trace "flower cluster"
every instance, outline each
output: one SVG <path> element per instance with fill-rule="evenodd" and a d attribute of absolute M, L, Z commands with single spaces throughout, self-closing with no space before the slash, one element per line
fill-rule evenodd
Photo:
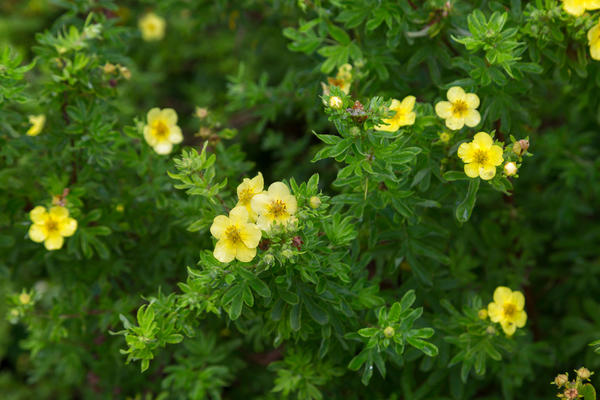
<path fill-rule="evenodd" d="M 47 211 L 45 207 L 41 206 L 36 206 L 30 213 L 30 218 L 33 223 L 30 227 L 28 234 L 31 240 L 38 243 L 43 242 L 47 250 L 57 250 L 63 247 L 64 237 L 68 237 L 73 235 L 77 228 L 77 221 L 69 216 L 69 210 L 62 206 L 54 206 Z"/>
<path fill-rule="evenodd" d="M 595 398 L 595 390 L 591 384 L 585 382 L 590 381 L 591 376 L 595 373 L 584 367 L 575 370 L 576 375 L 576 379 L 572 381 L 569 380 L 568 373 L 558 374 L 551 383 L 561 390 L 561 392 L 557 394 L 557 397 L 562 399 L 571 400 L 583 398 L 587 399 L 590 393 L 594 393 L 594 396 L 589 398 Z"/>
<path fill-rule="evenodd" d="M 275 182 L 270 185 L 267 191 L 264 191 L 264 180 L 260 171 L 257 176 L 251 179 L 245 178 L 237 188 L 238 202 L 234 208 L 230 211 L 229 216 L 221 215 L 214 218 L 213 223 L 210 229 L 211 233 L 217 240 L 213 254 L 217 260 L 226 263 L 230 262 L 234 259 L 244 262 L 250 262 L 256 255 L 256 250 L 262 236 L 262 232 L 269 232 L 276 225 L 285 227 L 296 221 L 297 201 L 295 196 L 291 194 L 289 188 L 282 182 Z"/>
<path fill-rule="evenodd" d="M 492 322 L 500 324 L 504 332 L 507 336 L 512 336 L 515 332 L 517 328 L 521 328 L 525 326 L 527 319 L 527 313 L 524 311 L 525 299 L 523 295 L 520 291 L 513 291 L 507 287 L 500 286 L 495 289 L 493 296 L 493 302 L 489 303 L 487 310 L 487 314 Z M 480 318 L 485 318 L 485 313 L 479 313 Z"/>

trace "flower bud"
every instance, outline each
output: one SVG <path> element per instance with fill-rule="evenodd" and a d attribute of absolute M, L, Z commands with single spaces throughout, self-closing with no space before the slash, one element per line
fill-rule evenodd
<path fill-rule="evenodd" d="M 523 154 L 528 150 L 529 146 L 529 141 L 525 139 L 523 139 L 518 141 L 513 144 L 513 152 L 519 156 Z"/>
<path fill-rule="evenodd" d="M 569 400 L 573 400 L 577 398 L 579 394 L 577 389 L 574 386 L 573 388 L 569 388 L 564 391 L 564 397 Z"/>
<path fill-rule="evenodd" d="M 293 256 L 293 252 L 289 249 L 284 249 L 281 253 L 283 257 L 288 258 L 288 259 L 292 257 Z"/>
<path fill-rule="evenodd" d="M 383 332 L 385 337 L 388 338 L 390 338 L 394 336 L 395 335 L 395 331 L 393 327 L 389 326 L 387 326 L 384 330 Z"/>
<path fill-rule="evenodd" d="M 351 128 L 350 129 L 350 134 L 355 137 L 356 137 L 360 136 L 361 132 L 360 128 L 359 128 L 355 126 Z"/>
<path fill-rule="evenodd" d="M 504 166 L 504 172 L 506 176 L 512 176 L 516 174 L 518 169 L 517 165 L 513 162 L 507 162 Z"/>
<path fill-rule="evenodd" d="M 267 265 L 271 265 L 273 264 L 275 260 L 274 256 L 270 254 L 266 254 L 263 258 L 263 260 Z"/>
<path fill-rule="evenodd" d="M 553 383 L 559 387 L 560 387 L 568 383 L 568 375 L 566 374 L 560 374 L 556 376 L 553 382 Z"/>
<path fill-rule="evenodd" d="M 440 132 L 439 135 L 440 141 L 444 143 L 448 143 L 451 137 L 449 133 L 447 132 Z"/>
<path fill-rule="evenodd" d="M 591 376 L 592 374 L 589 369 L 585 368 L 586 367 L 582 367 L 575 371 L 576 372 L 578 377 L 579 377 L 583 380 L 588 380 Z"/>
<path fill-rule="evenodd" d="M 331 96 L 329 100 L 329 106 L 332 108 L 336 109 L 340 109 L 341 108 L 343 104 L 343 100 L 338 96 Z"/>
<path fill-rule="evenodd" d="M 488 315 L 488 313 L 486 309 L 480 309 L 478 312 L 478 317 L 483 320 L 487 319 Z"/>
<path fill-rule="evenodd" d="M 205 118 L 208 114 L 208 109 L 203 107 L 204 108 L 196 107 L 196 111 L 195 113 L 196 117 L 200 118 L 201 119 Z"/>
<path fill-rule="evenodd" d="M 312 196 L 309 201 L 309 203 L 310 207 L 314 209 L 318 208 L 321 204 L 321 202 L 320 198 L 316 196 Z"/>
<path fill-rule="evenodd" d="M 119 71 L 121 75 L 122 75 L 124 79 L 129 80 L 131 77 L 131 73 L 128 68 L 123 66 L 119 66 Z"/>
<path fill-rule="evenodd" d="M 108 75 L 111 74 L 113 74 L 116 70 L 117 67 L 114 64 L 110 63 L 107 62 L 102 68 L 104 73 Z"/>

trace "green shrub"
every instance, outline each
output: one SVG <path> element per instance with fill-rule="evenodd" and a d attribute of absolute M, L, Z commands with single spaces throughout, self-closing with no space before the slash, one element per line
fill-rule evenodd
<path fill-rule="evenodd" d="M 197 1 L 27 0 L 0 3 L 0 289 L 0 389 L 6 399 L 48 398 L 209 399 L 261 398 L 338 399 L 545 399 L 557 392 L 564 398 L 596 399 L 592 370 L 600 368 L 600 225 L 597 218 L 600 201 L 600 62 L 600 4 L 596 0 L 538 1 L 291 0 Z"/>

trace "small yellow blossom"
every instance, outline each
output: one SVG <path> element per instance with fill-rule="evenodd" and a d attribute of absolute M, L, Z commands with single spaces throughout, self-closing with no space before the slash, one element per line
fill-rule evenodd
<path fill-rule="evenodd" d="M 375 129 L 381 131 L 394 132 L 403 126 L 413 125 L 416 118 L 416 113 L 413 111 L 416 99 L 414 96 L 407 96 L 401 101 L 393 99 L 389 109 L 396 112 L 391 118 L 383 119 L 384 124 L 376 126 Z"/>
<path fill-rule="evenodd" d="M 172 150 L 173 145 L 182 142 L 183 138 L 181 130 L 177 124 L 177 114 L 173 109 L 169 108 L 164 109 L 152 108 L 147 115 L 147 125 L 145 125 L 143 133 L 146 141 L 159 154 L 169 154 Z"/>
<path fill-rule="evenodd" d="M 269 186 L 267 193 L 262 193 L 254 196 L 251 201 L 251 206 L 254 212 L 258 213 L 257 225 L 264 230 L 269 230 L 273 223 L 278 224 L 286 225 L 290 222 L 293 221 L 291 217 L 297 212 L 297 201 L 295 196 L 291 195 L 288 187 L 283 182 L 275 182 Z"/>
<path fill-rule="evenodd" d="M 51 207 L 48 212 L 44 206 L 36 206 L 30 213 L 30 218 L 33 223 L 29 230 L 29 236 L 32 241 L 37 242 L 43 242 L 47 250 L 56 250 L 62 248 L 64 241 L 64 237 L 68 237 L 73 235 L 77 228 L 77 221 L 69 216 L 69 212 L 67 208 L 60 206 Z"/>
<path fill-rule="evenodd" d="M 454 130 L 462 129 L 465 124 L 469 127 L 474 127 L 479 124 L 481 118 L 479 112 L 476 110 L 480 103 L 478 96 L 473 93 L 467 93 L 460 87 L 455 86 L 450 88 L 447 93 L 448 101 L 442 101 L 437 103 L 435 107 L 436 114 L 441 118 L 445 119 L 445 123 L 448 128 Z"/>
<path fill-rule="evenodd" d="M 600 60 L 600 21 L 589 30 L 587 35 L 590 48 L 590 52 L 592 59 L 596 60 Z M 598 1 L 600 4 L 600 0 Z"/>
<path fill-rule="evenodd" d="M 26 292 L 22 292 L 19 296 L 19 300 L 21 304 L 25 305 L 29 304 L 31 300 L 31 296 L 27 293 Z"/>
<path fill-rule="evenodd" d="M 586 10 L 594 10 L 600 8 L 600 0 L 563 0 L 563 7 L 566 12 L 573 15 L 578 16 L 582 15 Z"/>
<path fill-rule="evenodd" d="M 309 204 L 311 208 L 315 209 L 317 208 L 321 205 L 321 201 L 319 197 L 317 196 L 312 196 L 309 200 Z"/>
<path fill-rule="evenodd" d="M 42 130 L 45 124 L 46 120 L 46 119 L 45 115 L 41 114 L 39 115 L 29 115 L 28 117 L 29 123 L 33 124 L 32 125 L 28 130 L 26 133 L 29 136 L 37 136 Z"/>
<path fill-rule="evenodd" d="M 143 40 L 148 41 L 156 41 L 160 40 L 164 38 L 166 22 L 163 18 L 151 12 L 141 17 L 138 24 L 142 35 Z"/>
<path fill-rule="evenodd" d="M 465 174 L 471 178 L 480 177 L 485 180 L 490 180 L 496 175 L 496 167 L 500 165 L 503 161 L 503 151 L 502 147 L 495 145 L 490 135 L 484 132 L 479 132 L 474 137 L 473 141 L 468 143 L 462 143 L 458 149 L 458 155 L 465 164 L 464 169 Z"/>
<path fill-rule="evenodd" d="M 352 65 L 348 64 L 344 64 L 339 67 L 337 74 L 335 78 L 328 77 L 328 85 L 322 82 L 323 96 L 329 96 L 330 92 L 330 86 L 335 86 L 337 87 L 346 94 L 348 94 L 350 90 L 351 84 L 353 79 L 352 72 Z"/>
<path fill-rule="evenodd" d="M 512 336 L 517 329 L 526 325 L 527 315 L 524 309 L 525 299 L 523 295 L 520 291 L 513 291 L 507 287 L 500 286 L 496 288 L 493 297 L 494 301 L 488 305 L 488 313 L 492 322 L 500 323 L 502 328 L 506 335 Z"/>
<path fill-rule="evenodd" d="M 249 262 L 255 257 L 257 250 L 256 250 L 262 235 L 260 229 L 254 224 L 249 222 L 249 216 L 245 207 L 237 206 L 230 211 L 229 216 L 222 215 L 216 216 L 210 229 L 211 233 L 217 240 L 213 254 L 215 258 L 221 262 L 228 263 L 235 259 L 244 262 Z"/>
<path fill-rule="evenodd" d="M 332 108 L 337 109 L 341 108 L 343 104 L 343 100 L 338 96 L 331 96 L 329 100 L 329 106 Z"/>
<path fill-rule="evenodd" d="M 507 162 L 504 166 L 504 172 L 506 176 L 512 176 L 516 174 L 518 169 L 517 165 L 513 162 Z"/>
<path fill-rule="evenodd" d="M 488 311 L 485 309 L 480 309 L 478 312 L 478 317 L 483 320 L 487 319 L 488 315 Z"/>
<path fill-rule="evenodd" d="M 254 196 L 258 194 L 263 193 L 264 183 L 263 175 L 259 172 L 254 178 L 250 179 L 248 178 L 244 178 L 241 184 L 237 188 L 238 202 L 236 206 L 241 206 L 245 207 L 249 215 L 250 220 L 255 221 L 257 216 L 255 212 L 251 209 L 251 201 Z"/>

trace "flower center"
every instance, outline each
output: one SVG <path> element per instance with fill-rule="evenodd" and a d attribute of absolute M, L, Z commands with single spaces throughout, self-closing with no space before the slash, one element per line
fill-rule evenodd
<path fill-rule="evenodd" d="M 168 135 L 169 129 L 167 125 L 161 120 L 154 123 L 154 132 L 155 136 L 159 139 L 165 139 Z"/>
<path fill-rule="evenodd" d="M 239 231 L 236 225 L 231 225 L 226 229 L 225 234 L 226 237 L 231 243 L 236 244 L 240 242 L 241 242 L 240 232 Z"/>
<path fill-rule="evenodd" d="M 503 309 L 505 317 L 510 318 L 511 318 L 516 314 L 517 310 L 515 305 L 511 303 L 504 305 Z"/>
<path fill-rule="evenodd" d="M 335 78 L 328 78 L 329 84 L 333 86 L 335 86 L 341 88 L 344 86 L 345 82 L 343 79 Z"/>
<path fill-rule="evenodd" d="M 482 150 L 476 150 L 474 154 L 474 162 L 480 164 L 484 164 L 487 162 L 488 158 L 487 152 L 486 152 Z"/>
<path fill-rule="evenodd" d="M 49 219 L 46 223 L 46 228 L 48 231 L 49 232 L 57 232 L 58 230 L 58 223 L 52 219 Z"/>
<path fill-rule="evenodd" d="M 462 100 L 458 100 L 453 103 L 452 104 L 452 113 L 457 117 L 464 117 L 464 116 L 468 110 L 468 107 L 466 102 Z"/>
<path fill-rule="evenodd" d="M 269 214 L 271 214 L 275 219 L 283 217 L 287 215 L 287 207 L 285 203 L 281 200 L 275 200 L 268 206 L 269 210 Z"/>
<path fill-rule="evenodd" d="M 254 195 L 254 192 L 250 189 L 246 189 L 242 190 L 239 196 L 239 199 L 240 203 L 244 204 L 248 204 Z"/>

